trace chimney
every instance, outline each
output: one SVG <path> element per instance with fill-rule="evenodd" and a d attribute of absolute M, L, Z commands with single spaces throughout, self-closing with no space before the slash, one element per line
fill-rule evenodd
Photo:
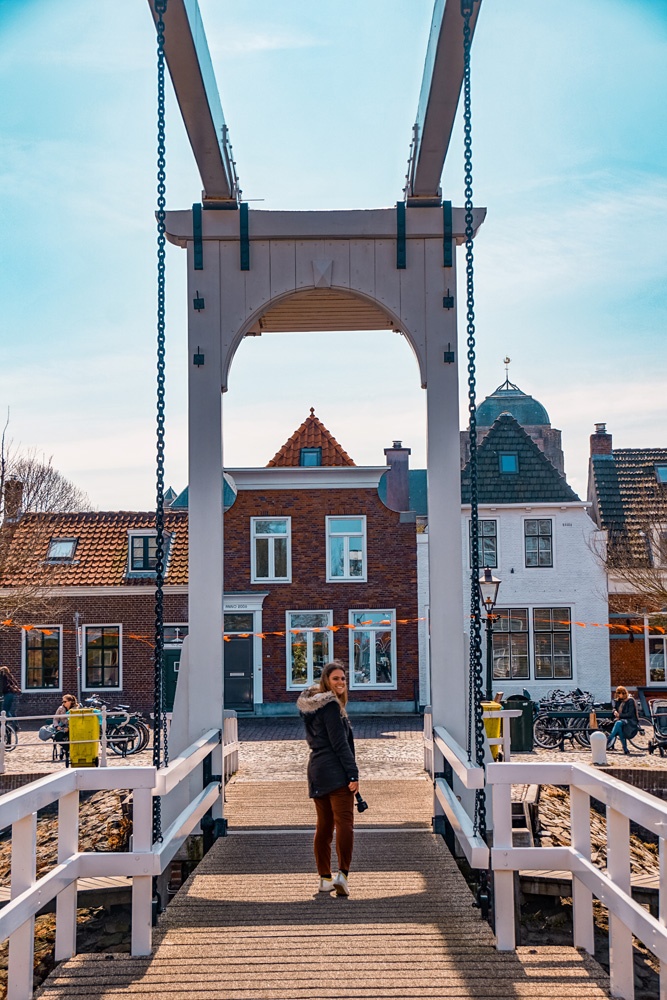
<path fill-rule="evenodd" d="M 23 483 L 17 479 L 12 477 L 5 482 L 4 493 L 4 522 L 14 522 L 18 521 L 22 512 L 23 488 Z"/>
<path fill-rule="evenodd" d="M 390 509 L 399 512 L 404 512 L 410 510 L 409 497 L 409 457 L 412 450 L 403 447 L 401 441 L 394 441 L 392 447 L 384 449 L 387 464 L 390 470 L 386 476 L 387 493 L 386 504 Z"/>
<path fill-rule="evenodd" d="M 605 423 L 595 423 L 595 433 L 590 436 L 590 455 L 612 455 L 612 435 L 607 433 Z"/>

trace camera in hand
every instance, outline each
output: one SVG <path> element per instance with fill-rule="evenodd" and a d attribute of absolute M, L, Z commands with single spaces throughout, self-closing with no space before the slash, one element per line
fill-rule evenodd
<path fill-rule="evenodd" d="M 364 800 L 359 792 L 356 792 L 355 795 L 356 802 L 356 806 L 357 810 L 361 813 L 368 809 L 368 803 Z"/>

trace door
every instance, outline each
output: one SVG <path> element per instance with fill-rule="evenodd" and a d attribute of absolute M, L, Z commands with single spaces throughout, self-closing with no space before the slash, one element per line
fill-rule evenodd
<path fill-rule="evenodd" d="M 253 635 L 229 635 L 224 644 L 224 708 L 242 712 L 251 712 L 253 708 Z"/>
<path fill-rule="evenodd" d="M 163 683 L 165 702 L 165 711 L 169 712 L 173 712 L 173 707 L 181 655 L 181 648 L 165 648 L 163 652 Z"/>

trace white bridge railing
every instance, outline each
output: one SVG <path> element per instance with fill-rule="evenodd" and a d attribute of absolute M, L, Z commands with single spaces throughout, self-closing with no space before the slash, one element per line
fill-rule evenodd
<path fill-rule="evenodd" d="M 131 954 L 149 955 L 152 943 L 152 879 L 162 873 L 206 813 L 219 805 L 222 792 L 220 773 L 196 794 L 162 835 L 162 841 L 153 845 L 152 826 L 152 797 L 167 795 L 189 777 L 195 768 L 211 755 L 213 770 L 228 776 L 239 763 L 236 718 L 225 712 L 224 731 L 214 729 L 204 734 L 165 768 L 125 766 L 110 768 L 74 768 L 48 776 L 0 797 L 0 829 L 12 825 L 11 899 L 0 912 L 0 940 L 9 940 L 8 1000 L 27 1000 L 32 996 L 35 916 L 49 901 L 56 899 L 56 925 L 55 960 L 71 958 L 76 952 L 77 882 L 78 878 L 124 876 L 132 878 Z M 79 852 L 79 797 L 81 792 L 131 789 L 133 798 L 133 833 L 129 852 Z M 43 877 L 36 879 L 37 810 L 58 802 L 58 863 Z"/>
<path fill-rule="evenodd" d="M 634 1000 L 633 934 L 645 945 L 660 962 L 660 1000 L 667 1000 L 667 803 L 587 764 L 542 762 L 528 763 L 499 762 L 487 764 L 485 771 L 471 766 L 464 751 L 444 728 L 431 725 L 430 717 L 425 717 L 425 767 L 433 776 L 433 750 L 439 749 L 464 788 L 487 788 L 491 795 L 493 832 L 491 850 L 483 864 L 482 840 L 474 833 L 472 821 L 453 789 L 439 777 L 434 780 L 434 792 L 469 863 L 475 867 L 491 867 L 494 875 L 494 905 L 497 949 L 508 952 L 515 949 L 515 872 L 536 870 L 572 873 L 574 946 L 594 954 L 593 896 L 609 910 L 609 959 L 612 996 Z M 571 847 L 513 847 L 511 787 L 516 784 L 558 785 L 570 788 Z M 633 899 L 631 894 L 630 823 L 634 822 L 659 838 L 660 877 L 658 919 Z M 606 805 L 607 865 L 604 870 L 591 861 L 591 797 Z"/>

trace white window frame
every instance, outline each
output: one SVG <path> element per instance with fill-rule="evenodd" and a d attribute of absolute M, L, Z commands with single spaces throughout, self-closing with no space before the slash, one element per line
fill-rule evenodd
<path fill-rule="evenodd" d="M 532 646 L 531 679 L 537 682 L 545 682 L 556 686 L 563 682 L 575 682 L 575 676 L 574 637 L 573 632 L 573 609 L 571 605 L 558 605 L 546 602 L 545 604 L 533 605 L 530 609 L 530 627 L 532 634 Z M 570 676 L 566 678 L 553 675 L 552 677 L 537 677 L 537 639 L 538 635 L 551 635 L 552 639 L 552 664 L 555 672 L 555 655 L 553 651 L 553 636 L 558 635 L 567 635 L 569 639 Z M 535 613 L 540 610 L 549 612 L 553 620 L 553 612 L 557 607 L 569 613 L 569 629 L 535 629 Z"/>
<path fill-rule="evenodd" d="M 556 542 L 555 519 L 552 513 L 543 517 L 538 514 L 532 514 L 522 518 L 523 550 L 523 568 L 528 571 L 537 570 L 552 570 L 556 568 Z M 527 556 L 526 541 L 528 537 L 540 537 L 539 535 L 535 536 L 528 536 L 526 533 L 526 524 L 528 520 L 533 521 L 539 521 L 543 520 L 551 522 L 551 565 L 547 566 L 529 566 L 527 563 Z"/>
<path fill-rule="evenodd" d="M 52 536 L 49 542 L 49 546 L 47 550 L 46 561 L 48 563 L 62 564 L 73 563 L 79 539 L 78 536 Z M 64 543 L 72 543 L 71 555 L 61 556 L 50 555 L 50 551 L 53 544 L 61 544 Z"/>
<path fill-rule="evenodd" d="M 128 577 L 155 577 L 156 573 L 156 569 L 134 569 L 132 566 L 132 557 L 133 539 L 139 537 L 143 538 L 147 537 L 151 538 L 155 538 L 157 534 L 156 529 L 132 529 L 128 531 L 128 543 L 127 566 L 126 573 Z M 169 548 L 169 537 L 165 531 L 163 537 L 164 541 L 165 569 Z"/>
<path fill-rule="evenodd" d="M 261 517 L 251 517 L 251 583 L 255 584 L 280 583 L 292 583 L 291 543 L 292 539 L 291 524 L 291 516 L 278 516 L 269 515 Z M 275 570 L 274 544 L 270 544 L 272 539 L 285 537 L 287 541 L 287 575 L 283 577 L 276 577 Z M 268 553 L 269 559 L 269 577 L 258 577 L 256 569 L 256 541 L 259 537 L 269 539 Z M 285 521 L 287 530 L 285 535 L 258 535 L 256 531 L 256 523 L 262 521 Z"/>
<path fill-rule="evenodd" d="M 27 642 L 28 632 L 23 631 L 23 638 L 21 646 L 21 686 L 22 692 L 26 694 L 51 693 L 61 693 L 63 690 L 63 625 L 54 625 L 46 624 L 39 626 L 35 626 L 35 631 L 42 631 L 45 629 L 59 633 L 59 655 L 58 670 L 59 684 L 57 687 L 37 688 L 27 688 L 27 674 L 28 670 L 27 661 Z"/>
<path fill-rule="evenodd" d="M 662 688 L 667 687 L 667 636 L 655 635 L 650 635 L 650 622 L 648 617 L 644 617 L 644 624 L 645 669 L 646 683 L 647 686 Z M 650 641 L 657 639 L 662 640 L 663 646 L 663 664 L 665 668 L 665 678 L 663 681 L 651 680 L 650 647 Z"/>
<path fill-rule="evenodd" d="M 349 637 L 348 682 L 350 690 L 397 690 L 397 649 L 396 626 L 396 610 L 387 608 L 364 608 L 362 609 L 350 609 L 348 613 L 348 624 L 354 625 L 354 615 L 365 614 L 381 614 L 383 619 L 389 620 L 391 624 L 387 625 L 379 625 L 360 626 L 348 629 Z M 377 662 L 371 663 L 371 677 L 376 679 L 367 684 L 355 682 L 354 665 L 354 639 L 357 630 L 370 632 L 391 631 L 391 658 L 392 678 L 391 682 L 377 682 Z"/>
<path fill-rule="evenodd" d="M 305 689 L 315 683 L 313 679 L 312 644 L 312 636 L 314 631 L 321 631 L 326 632 L 328 647 L 325 662 L 329 662 L 334 658 L 333 647 L 333 632 L 330 628 L 333 624 L 333 610 L 321 609 L 293 609 L 286 611 L 286 689 L 292 691 Z M 293 630 L 303 632 L 305 631 L 309 639 L 307 653 L 307 681 L 303 684 L 296 684 L 292 682 L 292 638 Z M 295 614 L 321 614 L 327 616 L 327 624 L 319 629 L 295 628 L 291 623 L 291 616 Z"/>
<path fill-rule="evenodd" d="M 495 537 L 496 545 L 496 557 L 495 564 L 489 568 L 494 569 L 498 569 L 500 564 L 500 544 L 499 519 L 496 517 L 479 517 L 479 525 L 483 522 L 494 522 L 496 526 L 495 535 L 486 537 Z M 472 565 L 472 553 L 473 555 L 472 545 L 471 528 L 472 520 L 468 517 L 468 564 L 471 569 Z M 481 571 L 487 565 L 486 562 L 482 562 L 480 557 L 479 567 Z M 479 539 L 481 539 L 482 535 L 480 530 Z"/>
<path fill-rule="evenodd" d="M 82 625 L 82 654 L 81 652 L 82 691 L 100 692 L 104 691 L 111 692 L 118 692 L 122 690 L 123 686 L 123 624 L 116 622 L 105 622 L 101 623 L 91 623 Z M 87 631 L 102 628 L 116 628 L 119 632 L 119 661 L 118 670 L 119 682 L 117 686 L 110 687 L 88 686 L 87 661 Z"/>
<path fill-rule="evenodd" d="M 326 583 L 367 583 L 367 515 L 349 514 L 347 515 L 334 515 L 326 517 Z M 358 576 L 349 576 L 349 537 L 359 537 L 360 534 L 362 539 L 362 574 Z M 343 576 L 333 576 L 331 570 L 331 559 L 330 542 L 333 537 L 339 537 L 344 539 L 344 566 L 345 572 Z M 361 533 L 351 532 L 332 532 L 332 523 L 345 520 L 359 520 L 363 523 Z"/>

